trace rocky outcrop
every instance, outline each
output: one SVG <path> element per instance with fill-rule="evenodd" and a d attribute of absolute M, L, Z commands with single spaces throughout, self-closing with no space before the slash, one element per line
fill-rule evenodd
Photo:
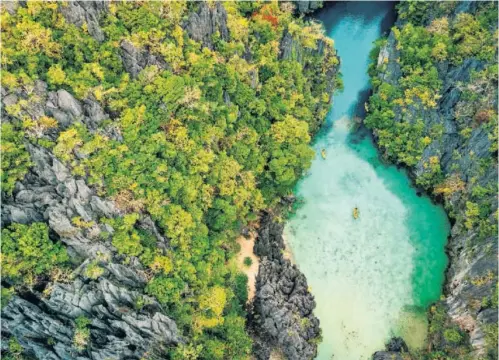
<path fill-rule="evenodd" d="M 306 278 L 289 260 L 283 258 L 284 243 L 282 238 L 283 224 L 274 222 L 270 214 L 266 214 L 262 217 L 254 252 L 262 259 L 259 267 L 259 271 L 256 281 L 256 292 L 250 316 L 250 325 L 256 337 L 255 354 L 258 359 L 269 359 L 272 348 L 278 349 L 290 360 L 314 359 L 317 352 L 317 341 L 320 336 L 319 320 L 312 313 L 316 305 L 313 297 L 308 290 Z"/>
<path fill-rule="evenodd" d="M 102 220 L 123 215 L 122 211 L 112 199 L 102 197 L 100 192 L 88 182 L 84 173 L 80 177 L 73 174 L 69 160 L 67 165 L 55 155 L 54 144 L 60 133 L 81 122 L 90 133 L 122 141 L 120 131 L 113 121 L 116 114 L 105 108 L 91 95 L 80 101 L 64 89 L 49 91 L 46 82 L 37 80 L 31 85 L 10 91 L 2 88 L 2 121 L 17 122 L 25 116 L 37 125 L 25 131 L 25 146 L 32 164 L 23 180 L 17 182 L 12 194 L 2 193 L 1 227 L 15 223 L 30 224 L 38 221 L 48 224 L 50 239 L 62 242 L 69 253 L 70 263 L 61 274 L 44 274 L 36 279 L 36 286 L 16 291 L 2 311 L 2 355 L 7 351 L 9 340 L 15 338 L 31 357 L 43 359 L 140 359 L 147 354 L 154 358 L 165 358 L 164 349 L 183 342 L 175 323 L 154 299 L 145 295 L 145 286 L 151 275 L 134 256 L 126 257 L 118 253 L 112 242 L 113 227 Z M 279 348 L 291 359 L 312 359 L 315 355 L 320 332 L 318 319 L 313 316 L 314 301 L 307 289 L 306 279 L 293 264 L 282 258 L 282 226 L 273 223 L 269 217 L 267 234 L 262 226 L 260 251 L 266 254 L 260 269 L 258 293 L 251 320 L 259 348 L 258 358 L 265 359 L 273 346 Z M 200 3 L 189 5 L 196 9 L 187 16 L 183 25 L 189 37 L 211 50 L 218 39 L 230 40 L 227 24 L 227 14 L 221 3 Z M 109 7 L 106 1 L 75 1 L 59 5 L 59 9 L 67 22 L 88 29 L 88 33 L 101 43 L 105 39 L 102 19 Z M 119 55 L 125 69 L 134 79 L 145 67 L 153 65 L 166 70 L 169 65 L 148 46 L 140 47 L 129 39 L 121 39 Z M 149 216 L 141 214 L 136 226 L 154 236 L 157 248 L 165 252 L 170 250 L 169 240 L 163 236 Z M 317 49 L 300 51 L 300 60 L 307 71 L 312 72 L 325 64 L 309 61 L 311 56 L 324 54 L 326 44 L 320 40 Z M 76 346 L 78 326 L 77 319 L 88 318 L 88 336 L 83 347 Z M 20 115 L 7 114 L 6 107 L 17 104 L 23 99 Z M 58 125 L 38 126 L 36 122 L 45 117 L 53 118 Z M 75 147 L 70 155 L 80 161 L 89 155 Z M 258 70 L 251 70 L 251 87 L 258 88 Z M 298 10 L 306 14 L 317 5 L 298 4 Z M 7 2 L 7 11 L 14 12 L 18 2 Z M 224 93 L 224 102 L 230 103 L 229 93 Z M 335 77 L 336 67 L 331 67 L 331 80 Z M 13 284 L 4 279 L 3 286 L 10 288 Z M 327 92 L 331 94 L 334 87 L 332 82 Z M 251 58 L 249 46 L 245 55 Z"/>
<path fill-rule="evenodd" d="M 88 187 L 84 180 L 75 178 L 67 167 L 60 162 L 48 149 L 27 142 L 26 148 L 31 158 L 32 166 L 22 182 L 17 183 L 12 196 L 6 198 L 3 203 L 1 220 L 3 227 L 13 222 L 27 224 L 34 222 L 48 222 L 52 230 L 56 232 L 64 243 L 69 247 L 69 251 L 84 257 L 95 257 L 98 253 L 110 255 L 112 251 L 110 245 L 94 241 L 103 232 L 109 232 L 109 225 L 99 225 L 97 220 L 101 217 L 112 217 L 118 215 L 118 211 L 112 202 L 101 198 L 92 190 Z M 37 101 L 30 101 L 26 111 L 30 116 L 37 117 L 52 115 L 59 123 L 61 130 L 66 128 L 74 122 L 82 121 L 91 128 L 107 117 L 97 103 L 88 99 L 86 104 L 82 104 L 64 90 L 45 93 L 46 85 L 40 81 L 37 84 Z M 85 222 L 93 222 L 92 226 L 86 229 L 80 229 L 72 224 L 72 218 L 80 217 Z M 52 132 L 41 136 L 52 140 L 56 139 L 58 133 Z M 4 113 L 4 120 L 9 121 L 9 115 Z"/>
<path fill-rule="evenodd" d="M 312 48 L 304 47 L 300 40 L 294 37 L 290 33 L 286 31 L 281 39 L 279 47 L 279 58 L 283 60 L 293 60 L 298 61 L 303 67 L 304 74 L 310 74 L 319 73 L 324 66 L 326 69 L 326 81 L 319 83 L 314 83 L 311 90 L 314 94 L 318 96 L 325 93 L 329 95 L 330 103 L 332 100 L 332 94 L 338 87 L 337 80 L 337 76 L 340 66 L 340 60 L 331 40 L 325 37 L 316 40 L 316 47 Z M 313 134 L 319 129 L 322 124 L 322 117 L 318 116 L 315 123 L 311 125 L 310 129 Z M 330 107 L 325 108 L 322 104 L 318 104 L 316 110 L 317 114 L 326 113 Z M 315 60 L 319 58 L 323 59 L 319 62 Z M 323 57 L 324 53 L 327 56 Z"/>
<path fill-rule="evenodd" d="M 157 66 L 159 69 L 163 69 L 167 68 L 167 63 L 159 56 L 154 55 L 149 51 L 145 49 L 139 49 L 134 46 L 131 42 L 127 40 L 123 40 L 120 45 L 122 52 L 122 57 L 123 65 L 125 69 L 132 77 L 132 78 L 136 78 L 138 75 L 145 67 L 153 65 Z"/>
<path fill-rule="evenodd" d="M 296 1 L 295 3 L 297 12 L 301 14 L 308 14 L 313 12 L 317 10 L 322 7 L 324 1 L 320 0 L 316 1 L 312 0 L 310 1 Z"/>
<path fill-rule="evenodd" d="M 175 323 L 161 312 L 160 306 L 153 298 L 145 297 L 140 293 L 114 283 L 103 277 L 97 281 L 82 280 L 78 278 L 70 284 L 54 284 L 48 298 L 42 297 L 35 299 L 31 297 L 24 298 L 15 295 L 2 312 L 2 335 L 13 335 L 27 352 L 39 359 L 92 359 L 97 360 L 130 358 L 139 359 L 145 352 L 157 347 L 175 345 L 181 340 Z M 75 320 L 79 317 L 84 317 L 90 320 L 88 346 L 83 350 L 75 349 Z M 147 305 L 138 307 L 139 300 Z M 126 275 L 126 268 L 121 273 Z M 128 281 L 136 281 L 128 277 Z"/>
<path fill-rule="evenodd" d="M 489 207 L 490 215 L 488 220 L 491 224 L 498 223 L 493 214 L 497 211 L 497 153 L 490 152 L 492 141 L 486 129 L 486 124 L 478 122 L 476 115 L 480 109 L 474 106 L 471 100 L 464 98 L 465 91 L 471 89 L 483 100 L 490 96 L 491 102 L 484 106 L 497 109 L 497 83 L 488 85 L 472 79 L 472 74 L 482 70 L 489 65 L 486 61 L 475 58 L 466 58 L 459 64 L 453 64 L 447 60 L 437 63 L 438 75 L 442 83 L 440 94 L 436 107 L 407 106 L 406 112 L 396 106 L 394 113 L 396 122 L 423 120 L 426 133 L 439 127 L 443 129 L 442 136 L 434 139 L 424 150 L 419 162 L 409 170 L 413 178 L 417 178 L 425 174 L 432 159 L 438 159 L 443 177 L 449 181 L 455 178 L 454 185 L 461 184 L 452 193 L 436 200 L 444 201 L 446 209 L 452 221 L 451 237 L 447 247 L 450 263 L 446 273 L 447 279 L 444 290 L 446 311 L 452 322 L 469 334 L 470 342 L 477 355 L 482 355 L 485 345 L 483 326 L 497 325 L 497 309 L 491 309 L 481 305 L 485 299 L 497 296 L 494 292 L 497 281 L 497 234 L 483 236 L 476 226 L 471 227 L 465 224 L 467 207 L 474 186 L 479 185 L 485 189 L 492 184 L 494 190 L 480 201 Z M 378 78 L 384 83 L 397 85 L 402 77 L 399 61 L 399 52 L 393 30 L 389 36 L 385 46 L 380 49 L 377 65 L 379 71 Z M 477 2 L 460 2 L 448 16 L 450 24 L 460 12 L 476 12 L 481 5 Z M 443 14 L 428 10 L 421 25 L 425 26 Z M 470 134 L 464 136 L 460 129 L 465 127 L 470 129 Z M 399 20 L 397 24 L 402 27 L 405 20 Z M 433 345 L 439 349 L 438 342 Z"/>
<path fill-rule="evenodd" d="M 35 222 L 44 222 L 49 224 L 51 237 L 64 243 L 73 264 L 80 265 L 73 271 L 64 271 L 54 276 L 48 274 L 41 279 L 35 288 L 14 295 L 2 310 L 2 338 L 15 337 L 27 353 L 39 359 L 139 359 L 146 352 L 177 344 L 181 341 L 175 322 L 168 317 L 155 299 L 144 295 L 147 278 L 145 270 L 136 258 L 131 257 L 127 266 L 121 264 L 122 258 L 113 247 L 109 235 L 115 231 L 110 225 L 100 222 L 100 218 L 111 218 L 121 214 L 113 201 L 101 198 L 83 179 L 74 177 L 68 168 L 46 148 L 27 142 L 25 146 L 30 155 L 32 166 L 22 181 L 17 183 L 12 195 L 2 194 L 1 222 L 3 227 L 13 223 L 29 224 Z M 3 105 L 11 105 L 23 98 L 29 99 L 23 111 L 34 119 L 47 115 L 54 117 L 62 130 L 77 122 L 84 122 L 91 131 L 108 116 L 94 100 L 90 99 L 80 102 L 64 90 L 47 92 L 47 86 L 39 80 L 35 85 L 33 98 L 28 98 L 26 93 L 20 90 L 9 94 L 4 90 Z M 80 350 L 75 347 L 75 320 L 82 316 L 89 320 L 89 335 L 86 346 Z M 138 226 L 158 238 L 158 248 L 168 249 L 168 242 L 160 233 L 149 216 L 143 215 Z M 58 132 L 38 133 L 38 136 L 56 140 Z M 3 109 L 3 121 L 16 121 Z M 3 286 L 9 286 L 8 281 L 4 280 Z M 86 226 L 79 226 L 77 222 L 83 222 Z"/>
<path fill-rule="evenodd" d="M 227 14 L 225 9 L 221 3 L 217 2 L 212 6 L 205 2 L 197 2 L 198 10 L 190 14 L 188 19 L 184 25 L 184 28 L 192 39 L 200 42 L 206 47 L 213 50 L 213 35 L 218 34 L 222 40 L 229 40 L 229 31 L 227 25 Z"/>
<path fill-rule="evenodd" d="M 75 25 L 76 26 L 81 27 L 86 24 L 89 34 L 100 42 L 104 41 L 105 37 L 104 33 L 99 24 L 99 20 L 102 15 L 108 8 L 108 1 L 98 0 L 93 1 L 70 1 L 60 5 L 60 10 L 66 21 Z"/>
<path fill-rule="evenodd" d="M 408 353 L 408 348 L 403 339 L 397 337 L 393 337 L 386 345 L 385 351 L 378 351 L 373 355 L 372 360 L 403 360 L 405 359 L 403 355 Z"/>

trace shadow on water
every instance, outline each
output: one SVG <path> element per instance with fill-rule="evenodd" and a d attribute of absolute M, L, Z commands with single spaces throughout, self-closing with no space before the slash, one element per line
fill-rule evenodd
<path fill-rule="evenodd" d="M 381 33 L 387 32 L 393 25 L 396 19 L 396 13 L 395 8 L 396 2 L 390 1 L 373 1 L 369 2 L 355 1 L 326 1 L 321 9 L 313 14 L 313 18 L 317 19 L 324 23 L 326 31 L 328 32 L 337 25 L 339 21 L 343 18 L 345 14 L 355 14 L 363 21 L 362 25 L 364 26 L 374 20 L 378 15 L 379 8 L 387 7 L 388 11 L 381 21 L 380 25 Z"/>
<path fill-rule="evenodd" d="M 355 16 L 355 20 L 361 24 L 361 27 L 367 27 L 376 21 L 380 21 L 380 34 L 386 35 L 396 20 L 395 2 L 387 1 L 360 2 L 336 1 L 329 1 L 324 3 L 323 8 L 309 17 L 320 21 L 323 23 L 326 33 L 330 34 L 333 29 L 346 17 Z M 346 113 L 351 117 L 356 117 L 363 119 L 366 114 L 364 104 L 369 98 L 371 91 L 370 85 L 367 83 L 365 87 L 358 91 L 357 95 L 349 96 L 349 100 L 354 97 L 356 101 L 351 101 Z M 317 134 L 315 140 L 324 136 L 330 131 L 333 126 L 332 121 L 338 118 L 335 105 L 331 110 L 327 116 L 326 121 Z M 386 12 L 381 20 L 378 19 L 380 7 L 386 9 Z M 363 138 L 369 134 L 365 131 L 359 131 L 357 135 Z M 341 97 L 342 93 L 338 91 L 334 96 L 333 101 Z M 339 55 L 341 61 L 345 60 L 344 59 L 340 50 Z M 340 71 L 342 71 L 343 63 L 340 67 Z M 361 126 L 359 130 L 363 130 Z M 352 138 L 354 142 L 357 140 Z"/>

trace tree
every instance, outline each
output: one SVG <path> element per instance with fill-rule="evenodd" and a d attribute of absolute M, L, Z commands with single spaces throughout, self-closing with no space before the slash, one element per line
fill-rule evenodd
<path fill-rule="evenodd" d="M 26 225 L 14 223 L 10 226 L 2 230 L 2 274 L 6 279 L 15 283 L 27 283 L 34 277 L 45 274 L 57 266 L 62 266 L 69 260 L 65 249 L 58 243 L 52 242 L 49 238 L 47 225 L 43 223 L 34 223 L 30 225 Z"/>
<path fill-rule="evenodd" d="M 0 146 L 2 155 L 1 168 L 2 189 L 5 193 L 10 194 L 14 188 L 16 181 L 23 179 L 28 170 L 31 165 L 30 156 L 23 143 L 23 135 L 21 131 L 16 131 L 13 125 L 9 123 L 2 123 L 1 127 L 2 131 L 2 141 Z"/>

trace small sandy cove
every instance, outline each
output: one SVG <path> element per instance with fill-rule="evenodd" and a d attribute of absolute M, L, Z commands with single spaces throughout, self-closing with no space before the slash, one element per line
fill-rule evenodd
<path fill-rule="evenodd" d="M 239 236 L 237 239 L 238 244 L 240 245 L 241 249 L 237 256 L 237 266 L 243 273 L 247 275 L 248 279 L 248 303 L 252 301 L 253 297 L 255 296 L 256 282 L 256 277 L 258 273 L 259 265 L 259 258 L 253 252 L 256 236 L 255 232 L 251 232 L 249 238 L 245 238 L 244 236 Z M 244 260 L 246 257 L 250 257 L 252 261 L 251 267 L 244 265 Z"/>

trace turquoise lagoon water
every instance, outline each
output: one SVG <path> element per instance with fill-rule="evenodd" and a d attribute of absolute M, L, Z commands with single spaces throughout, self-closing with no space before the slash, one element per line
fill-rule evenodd
<path fill-rule="evenodd" d="M 425 307 L 439 298 L 447 260 L 444 249 L 450 226 L 442 208 L 433 204 L 427 197 L 419 197 L 404 171 L 382 163 L 371 139 L 365 132 L 352 132 L 352 117 L 361 115 L 370 81 L 367 74 L 368 56 L 373 43 L 390 23 L 394 3 L 376 2 L 351 2 L 327 5 L 317 16 L 325 25 L 328 35 L 334 40 L 340 56 L 345 91 L 336 95 L 325 127 L 314 143 L 317 155 L 307 175 L 296 186 L 296 195 L 305 201 L 285 226 L 285 238 L 293 253 L 294 261 L 305 274 L 317 302 L 316 315 L 320 318 L 323 337 L 317 360 L 354 360 L 369 359 L 374 351 L 383 349 L 385 343 L 392 335 L 403 335 L 411 347 L 423 346 L 426 333 Z M 360 215 L 356 221 L 352 215 L 353 207 L 358 207 Z M 321 149 L 326 149 L 327 156 L 325 160 L 320 156 Z"/>

